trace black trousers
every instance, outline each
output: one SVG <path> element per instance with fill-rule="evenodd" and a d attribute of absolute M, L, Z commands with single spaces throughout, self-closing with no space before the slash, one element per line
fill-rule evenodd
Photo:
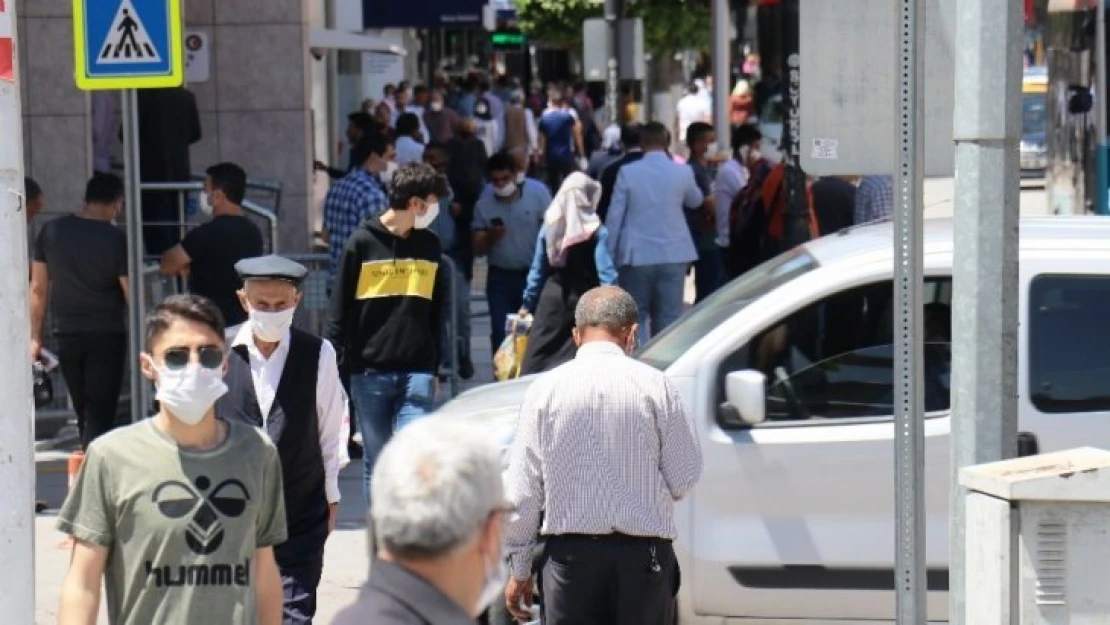
<path fill-rule="evenodd" d="M 663 539 L 634 537 L 616 534 L 601 536 L 564 535 L 548 537 L 540 579 L 540 592 L 542 596 L 541 618 L 544 625 L 673 625 L 676 615 L 676 597 L 680 582 L 680 573 L 671 542 Z"/>
<path fill-rule="evenodd" d="M 59 364 L 76 413 L 79 433 L 83 448 L 87 448 L 92 441 L 115 427 L 127 353 L 127 338 L 125 333 L 57 334 Z"/>
<path fill-rule="evenodd" d="M 317 609 L 317 591 L 322 575 L 324 552 L 322 545 L 318 553 L 313 558 L 301 559 L 294 565 L 285 564 L 278 560 L 283 589 L 283 625 L 312 625 Z"/>

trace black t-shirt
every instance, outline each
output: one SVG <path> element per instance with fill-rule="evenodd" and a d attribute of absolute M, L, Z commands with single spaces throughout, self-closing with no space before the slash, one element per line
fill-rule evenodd
<path fill-rule="evenodd" d="M 812 187 L 813 202 L 821 236 L 831 234 L 853 225 L 856 189 L 855 185 L 835 177 L 823 177 L 814 183 Z"/>
<path fill-rule="evenodd" d="M 261 256 L 263 252 L 263 242 L 261 230 L 246 217 L 234 215 L 221 215 L 189 232 L 180 244 L 191 259 L 189 286 L 191 292 L 211 299 L 220 309 L 228 326 L 236 325 L 246 321 L 247 315 L 239 303 L 236 292 L 242 284 L 233 265 L 245 258 Z"/>
<path fill-rule="evenodd" d="M 44 226 L 36 241 L 33 252 L 33 261 L 46 263 L 50 281 L 49 295 L 53 332 L 61 334 L 86 333 L 121 333 L 126 331 L 125 300 L 120 278 L 128 275 L 126 234 L 109 222 L 71 215 L 51 221 Z"/>

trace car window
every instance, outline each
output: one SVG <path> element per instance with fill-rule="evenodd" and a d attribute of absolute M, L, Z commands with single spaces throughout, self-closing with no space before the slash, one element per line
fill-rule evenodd
<path fill-rule="evenodd" d="M 746 368 L 758 370 L 766 376 L 768 421 L 891 416 L 894 399 L 893 283 L 886 281 L 846 290 L 802 309 L 759 335 L 750 343 L 724 362 L 719 377 L 718 391 L 723 400 L 723 380 L 726 372 Z M 924 292 L 924 385 L 926 411 L 946 410 L 949 406 L 951 319 L 951 280 L 946 278 L 926 280 Z"/>
<path fill-rule="evenodd" d="M 749 304 L 799 276 L 818 267 L 816 260 L 801 248 L 796 249 L 778 256 L 749 271 L 716 291 L 647 344 L 637 355 L 642 362 L 660 370 L 665 370 L 709 332 L 729 319 Z"/>
<path fill-rule="evenodd" d="M 1023 135 L 1037 134 L 1045 132 L 1047 117 L 1047 100 L 1045 94 L 1025 94 L 1022 98 L 1022 131 Z"/>
<path fill-rule="evenodd" d="M 1043 275 L 1035 278 L 1030 285 L 1029 306 L 1029 395 L 1034 406 L 1044 413 L 1110 411 L 1110 295 L 1110 276 L 1079 276 Z"/>

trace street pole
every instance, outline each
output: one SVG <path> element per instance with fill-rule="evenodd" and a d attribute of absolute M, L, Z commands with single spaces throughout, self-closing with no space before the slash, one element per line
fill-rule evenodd
<path fill-rule="evenodd" d="M 712 48 L 713 52 L 712 61 L 714 83 L 713 102 L 713 121 L 719 143 L 727 145 L 730 140 L 728 135 L 729 127 L 729 97 L 731 89 L 730 78 L 731 57 L 730 52 L 730 11 L 729 0 L 712 0 Z"/>
<path fill-rule="evenodd" d="M 805 179 L 800 167 L 800 129 L 801 67 L 799 53 L 799 0 L 781 0 L 781 26 L 783 70 L 782 80 L 784 105 L 786 110 L 785 120 L 783 126 L 781 151 L 785 168 L 784 218 L 785 222 L 784 242 L 787 249 L 809 240 Z"/>
<path fill-rule="evenodd" d="M 620 123 L 619 104 L 620 56 L 620 22 L 623 12 L 623 0 L 605 0 L 604 11 L 604 17 L 608 31 L 607 46 L 607 72 L 606 95 L 605 103 L 609 116 L 610 123 Z"/>
<path fill-rule="evenodd" d="M 922 323 L 923 261 L 922 240 L 923 180 L 925 149 L 924 120 L 924 80 L 926 0 L 900 0 L 897 105 L 898 143 L 894 188 L 896 204 L 894 215 L 895 254 L 894 289 L 898 314 L 895 335 L 895 448 L 896 560 L 895 564 L 896 618 L 897 625 L 917 625 L 925 623 L 926 611 L 924 460 L 924 412 L 922 392 Z"/>
<path fill-rule="evenodd" d="M 148 384 L 139 367 L 139 356 L 143 346 L 143 329 L 145 321 L 143 268 L 144 264 L 144 250 L 142 226 L 138 104 L 136 89 L 123 90 L 122 97 L 123 144 L 125 164 L 126 231 L 128 240 L 129 310 L 130 399 L 132 420 L 137 421 L 146 417 L 150 405 Z"/>
<path fill-rule="evenodd" d="M 1105 14 L 1105 2 L 1098 2 L 1093 9 L 1096 21 L 1095 64 L 1095 90 L 1096 140 L 1095 213 L 1104 215 L 1110 213 L 1110 151 L 1110 146 L 1107 141 L 1108 107 L 1104 104 L 1107 92 L 1107 49 L 1107 34 Z"/>
<path fill-rule="evenodd" d="M 7 349 L 7 361 L 14 364 L 0 379 L 0 468 L 0 501 L 4 510 L 0 515 L 0 559 L 6 572 L 0 588 L 0 611 L 6 623 L 35 623 L 34 602 L 34 516 L 33 408 L 30 359 L 30 324 L 28 310 L 28 263 L 24 198 L 22 126 L 17 35 L 14 1 L 0 2 L 0 37 L 10 38 L 13 56 L 11 80 L 0 77 L 0 137 L 5 137 L 0 142 L 0 261 L 7 269 L 0 272 L 0 293 L 4 293 L 4 301 L 0 308 L 0 340 Z"/>
<path fill-rule="evenodd" d="M 1018 227 L 1020 182 L 1018 141 L 1020 137 L 1023 21 L 1022 4 L 1011 0 L 956 0 L 956 19 L 954 135 L 956 145 L 954 227 L 952 391 L 950 570 L 949 616 L 951 625 L 965 624 L 965 521 L 964 492 L 957 481 L 958 468 L 1014 457 L 1017 450 Z"/>

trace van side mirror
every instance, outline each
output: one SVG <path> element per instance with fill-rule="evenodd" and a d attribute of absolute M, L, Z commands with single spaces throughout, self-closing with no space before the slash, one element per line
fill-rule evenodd
<path fill-rule="evenodd" d="M 751 369 L 728 373 L 725 380 L 726 401 L 718 408 L 718 424 L 725 429 L 743 429 L 761 423 L 765 420 L 766 412 L 765 386 L 766 376 L 761 372 Z"/>

